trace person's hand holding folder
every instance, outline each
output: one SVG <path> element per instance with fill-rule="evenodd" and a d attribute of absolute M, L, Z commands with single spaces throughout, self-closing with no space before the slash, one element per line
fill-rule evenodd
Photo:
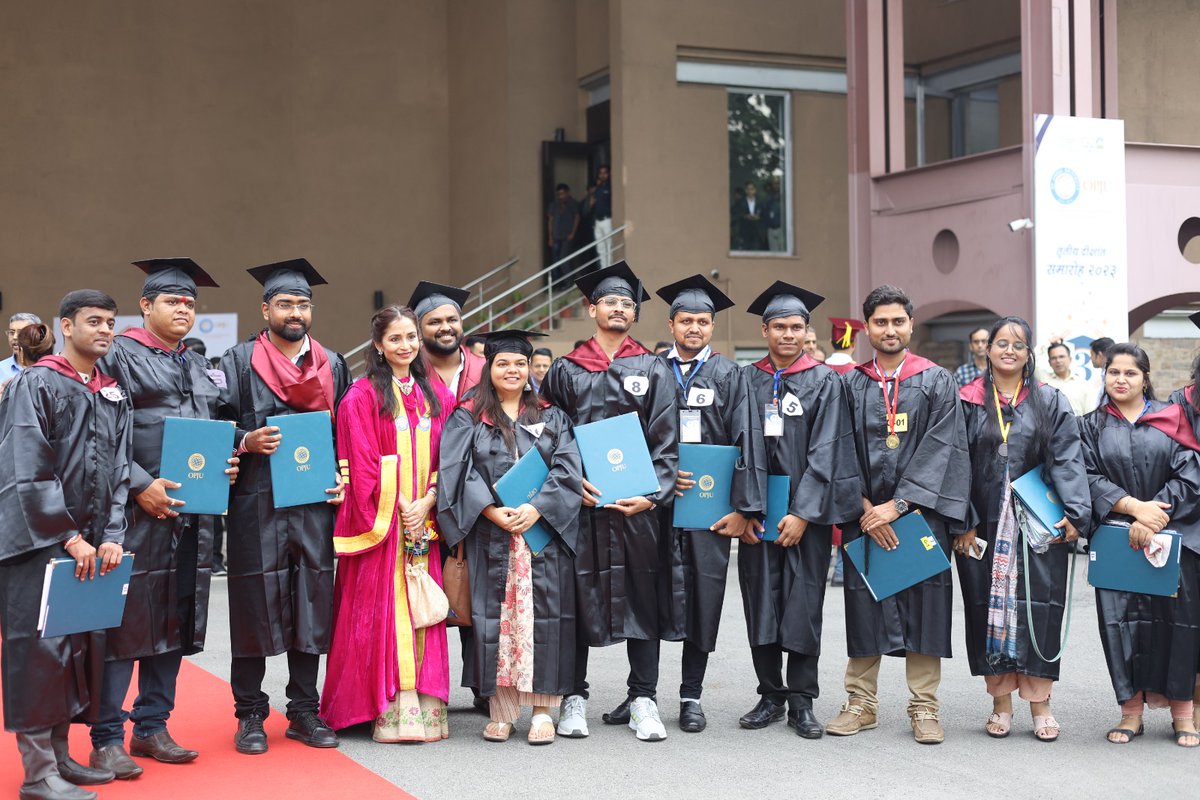
<path fill-rule="evenodd" d="M 894 550 L 899 544 L 899 540 L 890 524 L 899 517 L 892 500 L 874 507 L 864 496 L 863 501 L 864 514 L 859 521 L 860 528 L 866 533 L 884 550 Z"/>
<path fill-rule="evenodd" d="M 781 547 L 788 547 L 798 544 L 805 535 L 809 522 L 793 514 L 788 514 L 783 517 L 778 525 L 779 535 L 775 543 Z"/>
<path fill-rule="evenodd" d="M 602 507 L 610 509 L 617 510 L 625 516 L 630 517 L 647 510 L 654 508 L 655 504 L 647 498 L 642 496 L 619 499 L 613 503 L 607 504 Z"/>
<path fill-rule="evenodd" d="M 586 507 L 596 507 L 599 503 L 599 499 L 601 492 L 584 477 L 582 483 L 583 487 L 582 498 L 582 504 Z"/>
<path fill-rule="evenodd" d="M 265 426 L 248 433 L 243 440 L 243 446 L 247 452 L 265 455 L 272 455 L 280 445 L 282 437 L 277 426 Z"/>
<path fill-rule="evenodd" d="M 76 561 L 75 576 L 81 581 L 94 579 L 96 574 L 96 559 L 98 554 L 101 560 L 100 574 L 105 575 L 122 561 L 123 549 L 121 545 L 111 542 L 102 543 L 98 550 L 77 534 L 65 547 L 66 552 Z"/>
<path fill-rule="evenodd" d="M 145 513 L 158 519 L 172 518 L 179 516 L 179 512 L 173 509 L 186 505 L 184 501 L 169 497 L 166 493 L 166 489 L 178 489 L 182 487 L 180 483 L 159 477 L 153 480 L 142 492 L 135 496 L 135 500 Z"/>

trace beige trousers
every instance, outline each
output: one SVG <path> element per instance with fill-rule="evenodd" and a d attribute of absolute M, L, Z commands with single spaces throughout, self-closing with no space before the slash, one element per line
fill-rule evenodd
<path fill-rule="evenodd" d="M 907 684 L 911 694 L 907 709 L 910 714 L 919 708 L 924 708 L 936 713 L 939 708 L 937 693 L 941 676 L 941 658 L 910 652 L 905 654 Z M 878 677 L 882 656 L 849 659 L 845 677 L 845 688 L 852 700 L 856 700 L 868 710 L 877 712 L 878 704 L 877 691 Z"/>

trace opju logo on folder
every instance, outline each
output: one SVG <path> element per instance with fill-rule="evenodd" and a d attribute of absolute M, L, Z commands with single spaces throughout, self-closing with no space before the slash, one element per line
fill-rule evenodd
<path fill-rule="evenodd" d="M 575 427 L 575 433 L 587 479 L 601 492 L 601 505 L 620 499 L 658 493 L 659 484 L 637 414 L 631 412 L 626 414 Z"/>

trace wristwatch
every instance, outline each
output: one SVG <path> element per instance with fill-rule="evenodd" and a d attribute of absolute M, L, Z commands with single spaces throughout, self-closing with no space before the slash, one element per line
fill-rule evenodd
<path fill-rule="evenodd" d="M 893 501 L 894 506 L 898 514 L 902 516 L 909 511 L 909 505 L 905 500 L 898 498 L 894 498 Z"/>

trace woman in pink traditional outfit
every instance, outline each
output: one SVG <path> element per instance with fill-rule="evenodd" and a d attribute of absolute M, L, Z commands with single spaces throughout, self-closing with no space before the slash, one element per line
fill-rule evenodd
<path fill-rule="evenodd" d="M 449 737 L 446 707 L 450 687 L 445 623 L 417 630 L 410 616 L 405 577 L 405 563 L 424 564 L 436 582 L 441 583 L 440 537 L 435 522 L 439 442 L 443 426 L 454 406 L 454 399 L 443 387 L 428 380 L 419 356 L 421 343 L 416 316 L 407 307 L 391 306 L 376 313 L 372 320 L 373 347 L 368 353 L 368 375 L 354 383 L 340 405 L 337 420 L 339 463 L 347 494 L 334 531 L 335 550 L 340 555 L 335 587 L 333 633 L 322 700 L 322 717 L 335 729 L 373 720 L 373 739 L 383 742 L 435 741 Z"/>

